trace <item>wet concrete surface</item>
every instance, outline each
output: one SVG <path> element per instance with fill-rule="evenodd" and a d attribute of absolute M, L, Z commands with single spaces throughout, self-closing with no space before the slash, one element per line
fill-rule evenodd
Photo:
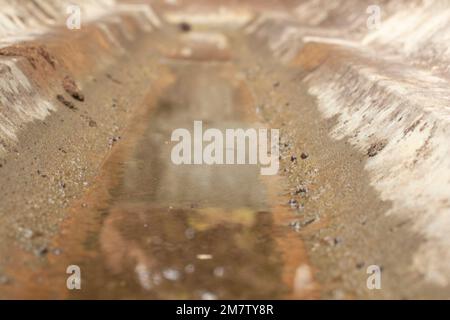
<path fill-rule="evenodd" d="M 49 50 L 68 65 L 54 79 L 42 71 L 55 69 L 51 59 L 29 74 L 38 74 L 38 84 L 50 88 L 55 80 L 56 90 L 49 95 L 54 102 L 68 106 L 42 120 L 30 122 L 18 138 L 19 144 L 7 158 L 0 160 L 1 199 L 0 206 L 0 298 L 95 298 L 148 299 L 187 298 L 210 299 L 237 298 L 432 298 L 449 296 L 448 288 L 432 286 L 413 266 L 415 253 L 427 241 L 414 231 L 413 221 L 386 214 L 393 206 L 389 201 L 382 201 L 367 170 L 368 158 L 379 159 L 384 140 L 360 149 L 351 146 L 352 137 L 331 138 L 340 119 L 324 117 L 305 80 L 317 68 L 332 60 L 336 68 L 342 64 L 328 45 L 306 45 L 301 49 L 275 29 L 268 51 L 267 41 L 248 34 L 249 28 L 240 28 L 249 17 L 244 11 L 215 22 L 217 15 L 208 16 L 194 8 L 192 13 L 172 11 L 173 24 L 139 38 L 132 44 L 125 29 L 134 30 L 136 25 L 130 22 L 127 28 L 113 29 L 128 41 L 110 47 L 96 28 L 84 29 L 85 35 L 76 41 L 67 36 L 69 46 L 62 48 L 58 39 Z M 279 177 L 261 177 L 257 166 L 174 166 L 170 160 L 170 135 L 175 128 L 192 128 L 194 120 L 202 120 L 205 128 L 268 127 L 281 129 L 281 164 Z M 379 265 L 382 271 L 382 290 L 367 290 L 367 269 L 369 265 Z M 67 290 L 68 265 L 81 267 L 81 290 Z M 101 68 L 93 67 L 111 52 L 128 54 L 112 66 L 107 63 Z M 84 100 L 64 78 L 70 73 L 83 90 Z M 301 50 L 286 67 L 279 59 L 291 50 Z M 56 100 L 64 92 L 76 99 L 67 104 L 66 98 Z M 338 75 L 342 72 L 333 67 L 322 75 Z M 272 32 L 270 23 L 256 33 Z M 339 79 L 339 87 L 352 86 Z M 32 58 L 27 68 L 35 68 Z"/>
<path fill-rule="evenodd" d="M 202 120 L 204 129 L 253 128 L 261 127 L 254 111 L 252 97 L 241 76 L 230 61 L 215 62 L 210 59 L 197 59 L 194 52 L 193 59 L 169 57 L 163 59 L 169 70 L 168 80 L 160 79 L 160 91 L 152 89 L 143 112 L 134 119 L 126 133 L 114 141 L 113 151 L 103 164 L 100 174 L 87 193 L 70 209 L 71 215 L 63 224 L 61 233 L 53 242 L 42 265 L 34 268 L 35 273 L 26 268 L 27 275 L 15 275 L 23 281 L 16 289 L 17 295 L 44 298 L 197 299 L 240 299 L 313 298 L 317 289 L 301 240 L 288 224 L 292 216 L 287 199 L 282 195 L 279 178 L 260 176 L 260 167 L 253 165 L 176 165 L 171 162 L 171 152 L 175 143 L 170 141 L 173 130 L 180 128 L 192 129 L 194 120 Z M 66 268 L 71 265 L 80 266 L 82 290 L 68 290 Z"/>
<path fill-rule="evenodd" d="M 81 261 L 80 266 L 86 276 L 84 291 L 89 296 L 103 296 L 105 284 L 109 289 L 107 295 L 111 297 L 188 298 L 266 298 L 280 296 L 287 290 L 280 281 L 280 259 L 270 235 L 272 223 L 264 197 L 264 187 L 258 180 L 258 171 L 256 167 L 244 166 L 173 165 L 170 158 L 173 145 L 169 141 L 172 131 L 178 128 L 191 128 L 194 120 L 202 120 L 212 127 L 222 126 L 227 122 L 234 126 L 242 125 L 236 115 L 242 101 L 237 101 L 234 90 L 226 79 L 216 74 L 227 70 L 222 67 L 184 66 L 175 66 L 180 74 L 178 79 L 161 97 L 147 128 L 132 152 L 120 165 L 120 183 L 109 190 L 113 201 L 98 214 L 103 216 L 99 235 L 87 242 L 86 246 L 95 248 L 101 252 L 100 258 L 86 263 Z"/>
<path fill-rule="evenodd" d="M 29 196 L 24 203 L 33 205 L 32 220 L 25 214 L 20 225 L 20 241 L 2 242 L 0 269 L 0 298 L 84 299 L 88 298 L 137 299 L 266 299 L 411 297 L 436 294 L 435 287 L 424 290 L 416 274 L 403 275 L 414 248 L 396 247 L 394 256 L 385 253 L 392 250 L 389 239 L 415 246 L 418 240 L 400 228 L 402 221 L 383 215 L 389 204 L 383 203 L 370 185 L 364 165 L 369 155 L 355 151 L 344 141 L 337 142 L 328 137 L 335 120 L 323 121 L 312 98 L 300 83 L 306 72 L 301 69 L 282 66 L 256 43 L 234 32 L 194 31 L 189 35 L 174 28 L 152 38 L 135 50 L 139 58 L 130 57 L 114 69 L 106 72 L 98 83 L 92 82 L 83 89 L 89 109 L 104 101 L 112 111 L 118 109 L 125 130 L 117 128 L 99 140 L 98 134 L 104 124 L 99 113 L 91 115 L 99 126 L 91 127 L 83 117 L 84 126 L 95 136 L 86 142 L 91 149 L 88 155 L 66 144 L 60 153 L 69 161 L 80 156 L 99 162 L 82 165 L 91 173 L 75 181 L 65 178 L 61 186 L 61 171 L 71 167 L 52 158 L 40 161 L 39 171 L 47 176 L 33 180 L 19 174 L 15 188 L 24 187 L 31 181 Z M 194 120 L 202 120 L 204 128 L 280 128 L 281 166 L 278 176 L 262 177 L 258 165 L 174 165 L 171 160 L 171 135 L 174 129 L 185 128 L 192 131 Z M 368 291 L 366 267 L 371 264 L 383 265 L 383 290 Z M 57 209 L 50 206 L 48 190 L 42 181 L 56 183 L 57 191 L 68 195 L 67 206 Z M 80 266 L 82 290 L 67 290 L 68 266 Z M 20 208 L 20 194 L 12 188 L 11 212 Z M 101 148 L 92 148 L 91 140 L 111 150 L 105 160 Z M 30 139 L 30 143 L 39 151 L 43 146 Z M 44 232 L 49 226 L 56 231 L 50 236 Z M 36 198 L 38 188 L 44 200 Z M 55 135 L 68 132 L 47 131 Z M 71 129 L 62 122 L 61 128 Z"/>

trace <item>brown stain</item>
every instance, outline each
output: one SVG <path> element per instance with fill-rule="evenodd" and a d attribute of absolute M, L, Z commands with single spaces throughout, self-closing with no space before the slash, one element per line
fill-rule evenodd
<path fill-rule="evenodd" d="M 320 44 L 311 42 L 312 43 L 306 43 L 297 55 L 290 61 L 289 65 L 293 66 L 300 67 L 306 71 L 311 72 L 326 62 L 330 55 L 330 51 L 332 50 L 329 45 Z M 334 58 L 334 51 L 333 56 Z"/>
<path fill-rule="evenodd" d="M 294 217 L 292 210 L 286 205 L 290 199 L 282 193 L 283 178 L 279 176 L 268 176 L 261 178 L 268 189 L 268 199 L 271 204 L 271 210 L 274 221 L 274 225 L 285 229 L 283 235 L 275 238 L 279 252 L 281 252 L 283 260 L 283 281 L 290 290 L 287 299 L 318 299 L 320 296 L 320 289 L 319 285 L 314 279 L 315 270 L 310 263 L 308 257 L 305 245 L 302 240 L 302 235 L 305 231 L 297 233 L 288 227 L 289 223 Z M 302 265 L 307 266 L 311 272 L 309 281 L 303 284 L 297 285 L 296 280 L 297 271 Z M 308 230 L 317 224 L 315 222 L 304 230 Z"/>

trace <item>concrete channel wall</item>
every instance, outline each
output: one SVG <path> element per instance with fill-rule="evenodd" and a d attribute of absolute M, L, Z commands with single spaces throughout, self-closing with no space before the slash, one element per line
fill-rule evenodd
<path fill-rule="evenodd" d="M 422 273 L 428 282 L 442 286 L 450 285 L 450 157 L 450 89 L 448 64 L 449 56 L 448 38 L 450 6 L 449 1 L 385 1 L 380 4 L 381 18 L 379 26 L 371 31 L 367 26 L 369 1 L 320 1 L 312 0 L 303 2 L 289 15 L 260 15 L 246 30 L 265 44 L 281 62 L 308 73 L 302 82 L 309 87 L 309 93 L 317 98 L 318 104 L 324 118 L 336 118 L 337 122 L 330 135 L 336 139 L 346 139 L 355 147 L 368 155 L 366 170 L 370 172 L 372 184 L 384 200 L 393 203 L 385 215 L 396 215 L 411 222 L 413 231 L 423 238 L 424 242 L 415 253 L 411 270 Z"/>

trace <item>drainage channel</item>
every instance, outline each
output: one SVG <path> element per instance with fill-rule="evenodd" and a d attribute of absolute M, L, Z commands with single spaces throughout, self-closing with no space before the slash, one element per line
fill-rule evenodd
<path fill-rule="evenodd" d="M 216 128 L 223 131 L 228 128 L 250 128 L 261 127 L 254 113 L 252 95 L 232 63 L 224 60 L 172 58 L 164 60 L 168 67 L 168 73 L 150 93 L 142 114 L 138 115 L 125 135 L 116 144 L 111 154 L 106 160 L 94 185 L 71 209 L 72 215 L 63 225 L 61 234 L 55 239 L 52 246 L 63 249 L 59 254 L 50 256 L 44 271 L 39 270 L 40 285 L 32 287 L 33 297 L 80 298 L 194 299 L 238 299 L 309 298 L 315 295 L 316 289 L 302 244 L 297 234 L 289 228 L 286 222 L 290 215 L 286 200 L 282 195 L 279 178 L 261 176 L 259 167 L 254 165 L 175 165 L 170 157 L 175 143 L 171 141 L 172 132 L 180 127 L 192 131 L 194 121 L 201 121 L 204 128 Z M 78 266 L 81 273 L 81 290 L 67 290 L 68 266 Z"/>

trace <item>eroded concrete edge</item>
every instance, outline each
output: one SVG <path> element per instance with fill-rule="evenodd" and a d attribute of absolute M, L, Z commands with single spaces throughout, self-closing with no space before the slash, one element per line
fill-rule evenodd
<path fill-rule="evenodd" d="M 444 287 L 450 284 L 450 202 L 449 198 L 450 190 L 449 130 L 450 118 L 448 103 L 450 95 L 447 78 L 440 67 L 430 69 L 430 65 L 442 66 L 446 60 L 446 55 L 436 54 L 426 60 L 419 55 L 424 45 L 433 46 L 443 37 L 442 24 L 436 23 L 433 12 L 443 3 L 433 4 L 426 2 L 420 6 L 408 5 L 397 12 L 393 10 L 388 21 L 381 29 L 366 36 L 356 33 L 341 37 L 337 31 L 336 37 L 330 38 L 326 28 L 321 27 L 335 7 L 331 8 L 321 21 L 300 25 L 295 18 L 277 15 L 262 15 L 246 28 L 246 32 L 262 40 L 279 60 L 309 73 L 303 81 L 309 88 L 309 93 L 317 98 L 323 118 L 337 118 L 337 123 L 329 134 L 336 139 L 347 139 L 355 147 L 369 156 L 365 168 L 370 174 L 371 183 L 379 193 L 382 200 L 391 201 L 392 206 L 385 214 L 406 218 L 413 223 L 412 230 L 424 238 L 417 251 L 413 253 L 412 270 L 421 272 L 428 283 Z M 389 30 L 400 27 L 399 16 L 408 16 L 410 30 L 423 30 L 412 36 L 404 38 L 408 33 L 404 26 L 393 35 Z M 390 42 L 398 51 L 396 55 L 381 55 L 377 44 Z M 448 9 L 439 15 L 446 16 Z M 406 56 L 416 59 L 405 60 Z"/>
<path fill-rule="evenodd" d="M 8 2 L 4 4 L 5 11 L 1 15 L 0 31 L 3 35 L 0 53 L 0 156 L 12 151 L 18 143 L 18 132 L 25 129 L 27 123 L 37 120 L 43 121 L 51 112 L 57 112 L 62 105 L 54 100 L 60 90 L 61 79 L 67 74 L 78 80 L 80 87 L 88 74 L 107 68 L 121 55 L 126 54 L 125 43 L 134 41 L 143 32 L 150 32 L 162 24 L 149 5 L 139 5 L 117 4 L 113 1 L 107 0 L 97 2 L 81 1 L 77 4 L 86 12 L 85 18 L 86 22 L 81 30 L 70 31 L 63 28 L 61 18 L 66 16 L 65 10 L 70 1 L 30 2 L 23 6 Z M 54 35 L 43 38 L 46 32 Z M 8 38 L 11 33 L 17 36 Z M 21 22 L 26 19 L 28 25 Z"/>

